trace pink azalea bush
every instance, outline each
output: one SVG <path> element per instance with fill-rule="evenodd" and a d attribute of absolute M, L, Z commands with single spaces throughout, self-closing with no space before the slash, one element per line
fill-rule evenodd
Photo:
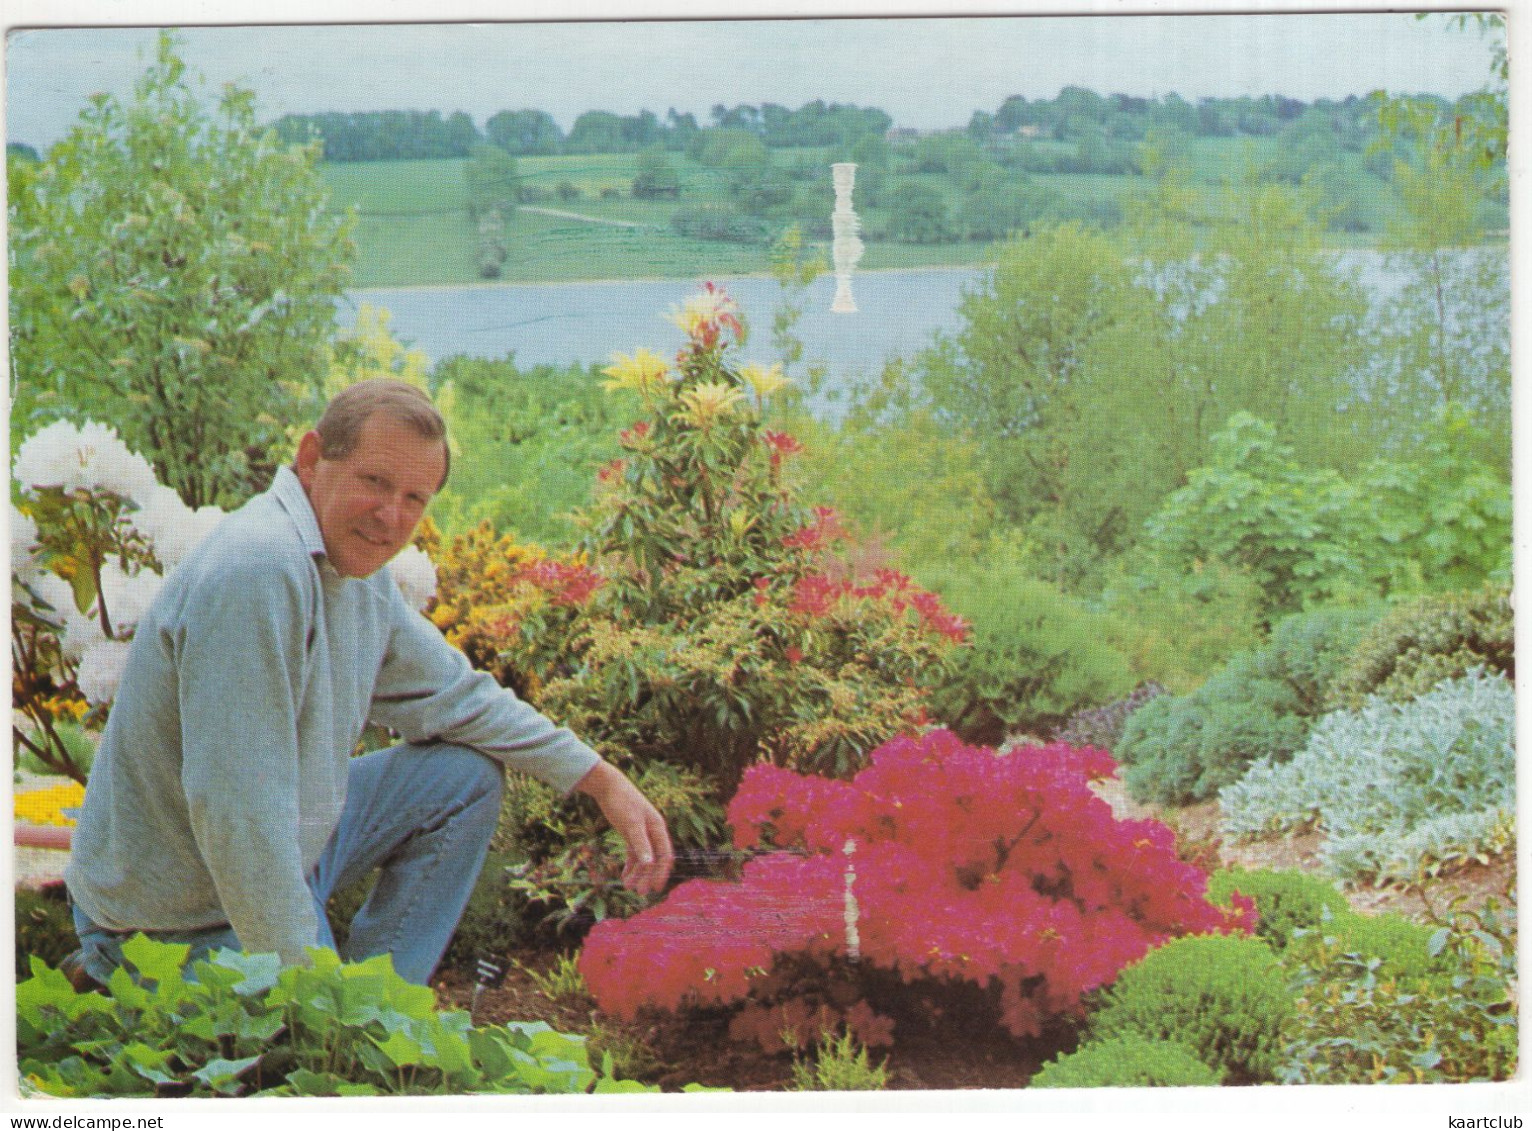
<path fill-rule="evenodd" d="M 771 850 L 745 864 L 739 883 L 697 879 L 678 886 L 664 902 L 627 920 L 603 922 L 590 933 L 580 961 L 588 986 L 603 1011 L 629 1019 L 645 1008 L 735 1007 L 732 1035 L 780 1048 L 783 1032 L 800 1042 L 842 1024 L 868 1044 L 889 1043 L 894 1023 L 877 1009 L 879 988 L 897 984 L 934 990 L 966 983 L 987 995 L 999 1024 L 1016 1037 L 1036 1036 L 1050 1020 L 1083 1016 L 1083 999 L 1161 942 L 1186 934 L 1254 929 L 1254 906 L 1237 898 L 1233 910 L 1207 901 L 1205 873 L 1177 859 L 1171 831 L 1153 820 L 1119 820 L 1089 786 L 1116 768 L 1105 751 L 1054 744 L 1006 752 L 964 745 L 947 730 L 885 742 L 850 782 L 809 776 L 765 764 L 749 768 L 728 811 L 738 848 Z"/>

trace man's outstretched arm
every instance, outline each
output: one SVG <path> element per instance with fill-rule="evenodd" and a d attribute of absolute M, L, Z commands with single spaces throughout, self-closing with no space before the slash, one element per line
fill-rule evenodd
<path fill-rule="evenodd" d="M 575 786 L 575 790 L 595 799 L 605 817 L 624 839 L 627 847 L 626 861 L 622 879 L 625 886 L 641 894 L 653 894 L 663 889 L 673 866 L 673 851 L 663 817 L 622 772 L 603 760 L 597 763 Z"/>

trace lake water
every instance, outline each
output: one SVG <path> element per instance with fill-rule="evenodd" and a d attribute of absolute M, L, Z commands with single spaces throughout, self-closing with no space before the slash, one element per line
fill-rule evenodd
<path fill-rule="evenodd" d="M 642 346 L 668 357 L 683 344 L 683 334 L 663 316 L 700 288 L 700 283 L 682 279 L 609 282 L 383 289 L 350 291 L 341 320 L 351 324 L 361 303 L 390 310 L 393 335 L 424 352 L 432 362 L 458 354 L 497 359 L 513 353 L 519 365 L 605 362 L 614 351 L 630 354 Z M 986 274 L 977 267 L 857 273 L 852 283 L 857 313 L 830 313 L 836 280 L 826 273 L 808 288 L 803 316 L 793 331 L 805 343 L 804 362 L 827 365 L 837 383 L 876 375 L 890 356 L 910 356 L 930 342 L 933 331 L 958 327 L 956 310 L 963 288 Z M 739 359 L 769 363 L 777 359 L 771 341 L 771 320 L 782 299 L 778 283 L 769 277 L 717 279 L 739 301 L 752 333 Z"/>
<path fill-rule="evenodd" d="M 642 347 L 669 357 L 683 343 L 683 334 L 662 315 L 700 288 L 699 280 L 644 280 L 553 284 L 517 284 L 363 290 L 349 292 L 340 319 L 349 325 L 362 304 L 389 309 L 393 334 L 436 361 L 459 354 L 498 360 L 512 353 L 520 366 L 606 362 L 615 351 L 630 354 Z M 956 310 L 964 289 L 983 280 L 989 272 L 981 268 L 927 269 L 855 273 L 852 281 L 857 313 L 831 313 L 837 282 L 825 273 L 809 287 L 802 317 L 794 331 L 804 344 L 804 362 L 827 366 L 829 396 L 818 406 L 833 412 L 834 390 L 877 375 L 891 356 L 910 357 L 929 344 L 936 330 L 955 331 L 961 323 Z M 771 342 L 771 320 L 783 296 L 776 281 L 765 276 L 718 279 L 738 301 L 754 329 L 739 359 L 769 364 L 777 358 Z M 1487 309 L 1455 312 L 1456 334 L 1490 349 L 1508 346 L 1508 271 L 1495 299 Z M 1403 282 L 1376 252 L 1346 252 L 1343 259 L 1379 302 Z M 1503 251 L 1491 249 L 1476 254 L 1503 258 Z"/>

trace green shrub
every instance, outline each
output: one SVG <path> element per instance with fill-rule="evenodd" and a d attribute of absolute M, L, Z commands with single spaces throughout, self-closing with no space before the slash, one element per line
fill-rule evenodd
<path fill-rule="evenodd" d="M 580 937 L 597 922 L 612 916 L 625 916 L 643 907 L 644 899 L 621 884 L 626 849 L 619 835 L 609 828 L 592 803 L 578 796 L 560 796 L 546 784 L 518 775 L 511 779 L 503 804 L 501 825 L 495 843 L 511 848 L 521 859 L 506 872 L 511 900 L 522 909 L 529 926 L 564 940 Z M 731 857 L 713 849 L 723 838 L 723 810 L 713 798 L 711 784 L 694 770 L 657 761 L 644 764 L 635 774 L 635 784 L 663 815 L 677 854 L 677 875 L 711 873 Z"/>
<path fill-rule="evenodd" d="M 1457 1083 L 1508 1080 L 1516 1071 L 1518 1052 L 1514 904 L 1504 911 L 1492 902 L 1481 912 L 1456 911 L 1429 938 L 1428 953 L 1450 973 L 1429 981 L 1392 972 L 1384 960 L 1346 949 L 1348 944 L 1328 941 L 1304 955 L 1296 973 L 1297 1003 L 1285 1026 L 1286 1047 L 1281 1082 L 1300 1084 Z"/>
<path fill-rule="evenodd" d="M 792 1091 L 860 1091 L 883 1090 L 887 1085 L 887 1065 L 871 1063 L 867 1049 L 858 1043 L 853 1034 L 847 1033 L 838 1036 L 828 1033 L 823 1035 L 810 1059 L 798 1058 L 794 1061 Z"/>
<path fill-rule="evenodd" d="M 771 236 L 771 225 L 760 217 L 749 214 L 732 205 L 706 204 L 678 209 L 671 215 L 671 227 L 678 235 L 694 239 L 751 244 L 768 242 Z"/>
<path fill-rule="evenodd" d="M 55 883 L 36 889 L 20 887 L 16 888 L 14 906 L 16 975 L 18 979 L 26 977 L 30 970 L 30 959 L 35 956 L 52 967 L 79 946 L 63 883 Z"/>
<path fill-rule="evenodd" d="M 1375 962 L 1374 970 L 1379 977 L 1434 981 L 1437 992 L 1451 992 L 1452 970 L 1445 960 L 1451 956 L 1432 952 L 1433 928 L 1395 914 L 1363 915 L 1348 908 L 1294 937 L 1287 960 L 1308 963 L 1323 954 L 1345 954 L 1358 956 L 1370 964 Z"/>
<path fill-rule="evenodd" d="M 1274 626 L 1267 642 L 1257 653 L 1257 670 L 1262 676 L 1285 684 L 1294 696 L 1296 713 L 1304 717 L 1317 717 L 1329 709 L 1331 689 L 1340 677 L 1359 640 L 1384 613 L 1383 605 L 1375 603 L 1357 607 L 1335 606 L 1317 609 L 1287 618 Z"/>
<path fill-rule="evenodd" d="M 559 1034 L 541 1022 L 474 1028 L 467 1012 L 436 1010 L 433 991 L 400 979 L 387 956 L 344 965 L 332 950 L 311 949 L 312 966 L 280 968 L 275 955 L 245 955 L 226 950 L 183 970 L 189 947 L 155 942 L 139 935 L 122 947 L 129 966 L 113 971 L 109 995 L 76 992 L 62 973 L 35 959 L 31 978 L 17 986 L 17 1051 L 23 1091 L 63 1097 L 118 1095 L 156 1096 L 331 1095 L 514 1093 L 525 1094 L 654 1090 L 591 1070 L 582 1038 Z"/>
<path fill-rule="evenodd" d="M 528 929 L 521 902 L 517 899 L 508 882 L 507 869 L 520 858 L 492 852 L 488 856 L 456 930 L 442 959 L 443 964 L 466 970 L 471 968 L 482 958 L 498 959 L 519 942 L 527 939 Z"/>
<path fill-rule="evenodd" d="M 1143 561 L 1142 551 L 1134 550 L 1109 568 L 1102 599 L 1118 626 L 1111 640 L 1128 657 L 1140 678 L 1155 680 L 1177 694 L 1194 690 L 1236 655 L 1264 637 L 1267 625 L 1260 611 L 1261 595 L 1252 578 L 1218 562 L 1207 562 L 1202 569 L 1183 573 L 1158 570 Z"/>
<path fill-rule="evenodd" d="M 1221 1083 L 1219 1073 L 1204 1063 L 1186 1046 L 1177 1042 L 1152 1039 L 1130 1032 L 1113 1039 L 1090 1043 L 1045 1065 L 1031 1080 L 1029 1086 L 1039 1088 L 1148 1087 L 1213 1086 Z"/>
<path fill-rule="evenodd" d="M 1112 751 L 1119 745 L 1128 716 L 1152 699 L 1167 693 L 1166 689 L 1155 681 L 1148 681 L 1139 685 L 1128 695 L 1103 705 L 1085 708 L 1075 712 L 1064 725 L 1055 731 L 1051 740 L 1078 747 L 1090 746 Z"/>
<path fill-rule="evenodd" d="M 922 572 L 922 581 L 940 593 L 947 604 L 973 626 L 969 646 L 953 659 L 950 676 L 933 697 L 933 712 L 969 743 L 996 745 L 1013 733 L 1044 735 L 1054 730 L 1078 709 L 1125 695 L 1135 684 L 1127 659 L 1105 641 L 1104 617 L 1027 573 L 1018 552 L 1001 550 L 980 560 Z"/>
<path fill-rule="evenodd" d="M 626 767 L 661 761 L 690 766 L 708 776 L 720 798 L 729 796 L 746 766 L 762 760 L 830 776 L 853 774 L 881 741 L 916 728 L 927 716 L 928 686 L 939 679 L 947 657 L 966 636 L 966 626 L 902 574 L 882 568 L 870 577 L 857 568 L 856 548 L 832 508 L 808 505 L 791 461 L 803 449 L 799 439 L 770 427 L 766 406 L 789 382 L 780 367 L 737 362 L 732 350 L 743 334 L 742 313 L 727 293 L 710 284 L 670 315 L 690 341 L 671 361 L 644 349 L 607 367 L 608 386 L 642 401 L 641 417 L 619 436 L 624 455 L 597 475 L 590 506 L 580 515 L 586 534 L 582 547 L 598 570 L 597 584 L 583 591 L 564 657 L 564 676 L 546 683 L 539 706 Z"/>
<path fill-rule="evenodd" d="M 1236 868 L 1214 872 L 1209 876 L 1208 895 L 1210 900 L 1221 905 L 1232 905 L 1232 894 L 1237 893 L 1254 899 L 1259 917 L 1258 935 L 1279 952 L 1288 945 L 1295 929 L 1310 930 L 1319 926 L 1327 917 L 1332 918 L 1347 914 L 1349 906 L 1345 898 L 1330 881 L 1295 870 L 1247 870 Z"/>
<path fill-rule="evenodd" d="M 605 827 L 592 803 L 576 795 L 560 795 L 551 787 L 526 775 L 508 775 L 499 824 L 491 845 L 495 850 L 515 857 L 546 856 L 549 850 L 599 835 Z M 723 809 L 712 797 L 710 783 L 694 770 L 664 762 L 651 762 L 635 772 L 634 781 L 664 817 L 674 847 L 681 853 L 718 844 L 724 825 Z"/>
<path fill-rule="evenodd" d="M 1186 473 L 1186 484 L 1169 495 L 1146 524 L 1146 545 L 1167 570 L 1185 571 L 1211 559 L 1234 567 L 1256 579 L 1268 614 L 1278 615 L 1368 591 L 1359 536 L 1366 503 L 1359 490 L 1330 468 L 1313 467 L 1295 458 L 1294 447 L 1281 441 L 1276 426 L 1243 411 L 1234 414 L 1210 441 L 1209 462 Z"/>
<path fill-rule="evenodd" d="M 1295 870 L 1246 870 L 1237 868 L 1218 871 L 1209 876 L 1208 893 L 1211 901 L 1229 906 L 1234 892 L 1254 899 L 1260 917 L 1258 935 L 1283 955 L 1283 962 L 1300 961 L 1324 948 L 1381 960 L 1383 973 L 1392 976 L 1421 978 L 1443 974 L 1442 961 L 1429 952 L 1433 929 L 1395 914 L 1363 915 L 1352 910 L 1345 897 L 1329 879 Z"/>
<path fill-rule="evenodd" d="M 630 398 L 611 395 L 602 390 L 597 366 L 517 366 L 513 358 L 489 359 L 456 356 L 439 361 L 429 378 L 455 444 L 451 478 L 431 507 L 434 518 L 449 538 L 465 532 L 487 519 L 500 532 L 514 531 L 520 540 L 552 546 L 568 545 L 578 535 L 570 514 L 588 498 L 589 486 L 598 469 L 621 452 L 613 432 L 630 421 L 636 408 Z"/>
<path fill-rule="evenodd" d="M 913 388 L 909 367 L 896 358 L 887 362 L 877 380 L 850 389 L 842 420 L 834 423 L 816 419 L 799 403 L 783 423 L 803 441 L 802 467 L 805 483 L 859 529 L 875 532 L 880 544 L 924 583 L 928 562 L 938 565 L 987 554 L 990 531 L 995 521 L 995 506 L 984 483 L 984 463 L 974 443 L 921 402 Z M 803 400 L 813 399 L 818 374 L 810 368 Z"/>
<path fill-rule="evenodd" d="M 1474 671 L 1403 705 L 1374 695 L 1359 710 L 1333 712 L 1317 723 L 1301 753 L 1284 765 L 1267 758 L 1253 765 L 1246 776 L 1220 793 L 1223 834 L 1230 839 L 1315 826 L 1326 834 L 1319 854 L 1329 872 L 1343 879 L 1411 880 L 1447 864 L 1506 850 L 1515 832 L 1515 692 L 1505 678 Z"/>
<path fill-rule="evenodd" d="M 1312 719 L 1321 713 L 1341 663 L 1377 612 L 1369 609 L 1330 608 L 1297 615 L 1279 623 L 1263 646 L 1237 655 L 1201 687 L 1187 696 L 1155 699 L 1130 715 L 1116 753 L 1129 767 L 1123 776 L 1129 792 L 1138 800 L 1181 804 L 1206 799 L 1239 780 L 1257 759 L 1285 762 L 1304 744 Z"/>
<path fill-rule="evenodd" d="M 1257 938 L 1205 934 L 1171 940 L 1124 970 L 1103 997 L 1102 1008 L 1091 1016 L 1090 1035 L 1094 1042 L 1136 1034 L 1146 1039 L 1181 1043 L 1231 1084 L 1271 1083 L 1281 1065 L 1281 1030 L 1294 1008 L 1284 975 L 1270 947 Z"/>
<path fill-rule="evenodd" d="M 1509 589 L 1503 585 L 1490 585 L 1479 590 L 1422 597 L 1400 606 L 1381 619 L 1358 643 L 1330 688 L 1329 706 L 1357 709 L 1370 694 L 1401 702 L 1420 696 L 1445 679 L 1460 677 L 1475 666 L 1514 680 L 1514 621 Z"/>
<path fill-rule="evenodd" d="M 1293 447 L 1280 441 L 1277 428 L 1242 411 L 1212 441 L 1210 463 L 1187 472 L 1186 485 L 1170 495 L 1148 523 L 1147 548 L 1172 570 L 1188 570 L 1208 561 L 1220 561 L 1246 572 L 1259 583 L 1269 612 L 1281 613 L 1362 595 L 1380 596 L 1470 585 L 1509 573 L 1511 491 L 1505 472 L 1481 461 L 1469 449 L 1489 438 L 1460 412 L 1449 409 L 1430 422 L 1428 438 L 1411 452 L 1411 461 L 1375 460 L 1348 478 L 1328 466 L 1314 466 L 1314 455 L 1296 459 Z"/>
<path fill-rule="evenodd" d="M 1122 777 L 1131 796 L 1140 801 L 1183 804 L 1206 799 L 1237 780 L 1251 763 L 1264 756 L 1283 761 L 1301 746 L 1306 733 L 1306 721 L 1292 711 L 1293 698 L 1285 688 L 1275 682 L 1253 678 L 1244 681 L 1217 677 L 1191 696 L 1155 699 L 1129 717 L 1116 754 L 1128 765 Z M 1237 662 L 1220 675 L 1231 678 L 1247 668 Z M 1232 693 L 1236 682 L 1244 688 L 1236 698 Z"/>

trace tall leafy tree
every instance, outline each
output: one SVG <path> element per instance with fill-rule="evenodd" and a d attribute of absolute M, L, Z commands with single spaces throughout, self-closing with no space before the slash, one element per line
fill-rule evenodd
<path fill-rule="evenodd" d="M 1105 336 L 1120 323 L 1148 326 L 1150 292 L 1135 284 L 1119 240 L 1075 223 L 1048 227 L 1007 244 L 992 278 L 964 296 L 958 310 L 963 325 L 951 336 L 941 336 L 922 362 L 922 379 L 937 409 L 966 427 L 978 444 L 993 496 L 1011 521 L 1075 525 L 1080 517 L 1074 499 L 1080 474 L 1076 460 L 1092 460 L 1097 472 L 1126 453 L 1108 448 L 1093 454 L 1074 451 L 1072 440 L 1084 413 L 1106 409 L 1091 403 L 1100 383 L 1097 358 Z"/>
<path fill-rule="evenodd" d="M 464 167 L 465 188 L 470 215 L 476 222 L 489 213 L 497 213 L 502 221 L 509 219 L 517 205 L 520 190 L 516 159 L 503 149 L 494 145 L 482 145 L 476 147 L 470 160 Z"/>
<path fill-rule="evenodd" d="M 191 91 L 174 36 L 162 33 L 154 61 L 138 81 L 130 104 L 99 94 L 35 175 L 19 186 L 10 205 L 13 432 L 25 433 L 53 418 L 94 419 L 112 424 L 191 505 L 234 505 L 264 483 L 289 421 L 314 412 L 327 368 L 336 305 L 354 257 L 349 218 L 329 212 L 314 149 L 287 146 L 256 122 L 253 92 L 230 86 L 211 111 Z"/>
<path fill-rule="evenodd" d="M 500 111 L 489 118 L 486 124 L 486 134 L 491 142 L 513 154 L 522 155 L 544 155 L 558 153 L 564 140 L 563 134 L 556 122 L 546 111 L 531 109 L 514 111 Z"/>
<path fill-rule="evenodd" d="M 1207 455 L 1212 436 L 1238 411 L 1257 412 L 1307 461 L 1353 464 L 1370 450 L 1350 382 L 1366 303 L 1360 288 L 1322 251 L 1313 220 L 1291 191 L 1276 185 L 1247 185 L 1228 202 L 1202 202 L 1177 178 L 1166 177 L 1155 201 L 1121 230 L 1106 234 L 1077 224 L 1037 225 L 1005 246 L 993 276 L 961 301 L 959 329 L 924 357 L 920 374 L 936 408 L 970 431 L 983 452 L 990 490 L 1008 518 L 1027 527 L 1051 564 L 1039 567 L 1060 582 L 1081 584 L 1103 559 L 1122 552 L 1137 540 L 1145 520 Z"/>
<path fill-rule="evenodd" d="M 624 138 L 625 119 L 610 111 L 591 110 L 583 113 L 576 119 L 565 142 L 566 153 L 598 153 L 621 152 L 629 147 Z"/>
<path fill-rule="evenodd" d="M 1373 96 L 1380 131 L 1373 150 L 1388 160 L 1399 211 L 1387 234 L 1388 269 L 1404 283 L 1389 299 L 1386 322 L 1397 329 L 1389 342 L 1380 343 L 1371 392 L 1375 399 L 1410 406 L 1418 425 L 1395 438 L 1402 446 L 1420 443 L 1422 423 L 1445 412 L 1466 411 L 1485 437 L 1476 454 L 1504 468 L 1510 448 L 1509 258 L 1497 240 L 1484 244 L 1485 232 L 1506 226 L 1508 86 L 1503 17 L 1480 13 L 1472 17 L 1481 34 L 1492 37 L 1491 77 L 1485 89 L 1450 103 L 1438 99 Z M 1470 27 L 1470 16 L 1453 17 L 1458 26 Z"/>

